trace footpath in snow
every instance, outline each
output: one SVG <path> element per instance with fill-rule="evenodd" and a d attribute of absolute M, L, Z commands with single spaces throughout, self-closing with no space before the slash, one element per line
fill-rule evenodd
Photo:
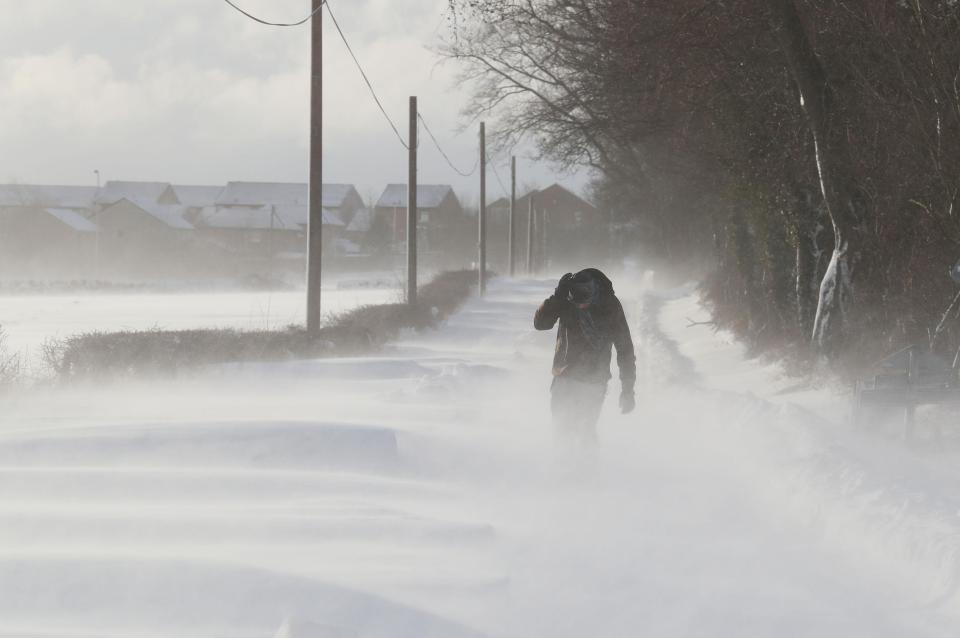
<path fill-rule="evenodd" d="M 469 638 L 862 636 L 872 638 L 956 636 L 960 628 L 957 586 L 960 569 L 960 478 L 955 453 L 909 450 L 888 439 L 850 431 L 837 414 L 845 399 L 838 390 L 797 388 L 774 368 L 749 360 L 729 337 L 686 322 L 705 318 L 692 290 L 663 294 L 620 287 L 639 352 L 638 410 L 625 418 L 615 412 L 618 383 L 612 382 L 596 448 L 578 449 L 555 439 L 549 422 L 548 393 L 553 334 L 532 331 L 532 312 L 554 285 L 545 281 L 495 281 L 485 299 L 473 299 L 439 330 L 407 338 L 376 358 L 219 366 L 172 382 L 96 386 L 28 394 L 0 399 L 0 636 L 237 636 Z"/>

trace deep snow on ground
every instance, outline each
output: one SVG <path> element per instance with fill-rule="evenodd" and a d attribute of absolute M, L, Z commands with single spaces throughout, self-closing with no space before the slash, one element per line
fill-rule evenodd
<path fill-rule="evenodd" d="M 41 372 L 42 346 L 49 339 L 61 339 L 77 333 L 159 329 L 172 330 L 203 328 L 232 328 L 248 330 L 274 329 L 304 322 L 306 304 L 304 291 L 206 292 L 191 293 L 111 294 L 94 293 L 0 296 L 0 324 L 7 336 L 7 349 L 12 353 L 19 353 L 32 374 Z M 344 288 L 323 288 L 322 305 L 324 314 L 337 314 L 361 305 L 394 302 L 400 298 L 401 292 L 394 288 Z"/>
<path fill-rule="evenodd" d="M 954 636 L 960 628 L 957 599 L 960 495 L 955 451 L 907 448 L 897 440 L 850 430 L 842 419 L 842 387 L 799 388 L 772 366 L 749 360 L 735 341 L 704 326 L 686 328 L 686 318 L 704 319 L 692 289 L 664 292 L 622 290 L 641 358 L 637 413 L 624 417 L 615 412 L 617 384 L 612 382 L 597 447 L 585 449 L 555 438 L 547 413 L 552 334 L 532 331 L 531 314 L 553 283 L 496 281 L 485 300 L 474 299 L 438 331 L 409 337 L 377 358 L 220 366 L 171 383 L 35 390 L 0 402 L 0 636 L 67 636 L 578 637 Z"/>

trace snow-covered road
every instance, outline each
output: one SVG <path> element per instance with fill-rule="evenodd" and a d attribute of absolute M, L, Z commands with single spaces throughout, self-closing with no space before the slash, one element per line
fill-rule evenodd
<path fill-rule="evenodd" d="M 218 367 L 176 382 L 39 391 L 0 401 L 0 636 L 184 636 L 411 637 L 585 637 L 956 636 L 960 630 L 960 525 L 956 452 L 911 452 L 887 440 L 851 432 L 834 416 L 844 399 L 829 389 L 796 389 L 772 367 L 747 360 L 737 343 L 705 326 L 687 327 L 686 318 L 704 319 L 691 289 L 664 296 L 635 290 L 623 296 L 637 340 L 641 375 L 637 412 L 625 418 L 615 412 L 616 382 L 601 422 L 600 446 L 585 451 L 557 441 L 550 428 L 547 389 L 553 334 L 532 331 L 532 311 L 553 286 L 548 281 L 494 282 L 486 300 L 473 299 L 439 331 L 408 337 L 380 357 Z"/>

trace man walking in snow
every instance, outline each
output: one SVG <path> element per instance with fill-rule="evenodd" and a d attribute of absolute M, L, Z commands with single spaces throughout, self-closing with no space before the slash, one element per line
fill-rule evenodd
<path fill-rule="evenodd" d="M 553 380 L 551 388 L 551 406 L 554 422 L 560 432 L 585 440 L 595 440 L 597 422 L 610 378 L 611 348 L 616 347 L 621 386 L 620 410 L 625 415 L 635 408 L 634 388 L 636 372 L 634 347 L 622 306 L 614 293 L 611 281 L 600 270 L 589 268 L 575 274 L 567 273 L 561 278 L 553 295 L 545 300 L 535 313 L 534 326 L 537 330 L 550 330 L 559 321 L 553 368 Z"/>

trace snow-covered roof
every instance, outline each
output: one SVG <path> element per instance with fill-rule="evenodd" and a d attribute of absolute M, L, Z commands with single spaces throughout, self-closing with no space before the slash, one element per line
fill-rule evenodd
<path fill-rule="evenodd" d="M 280 205 L 306 206 L 309 202 L 309 186 L 305 183 L 253 182 L 229 182 L 215 202 L 219 205 L 247 206 Z M 322 205 L 326 208 L 338 208 L 342 206 L 349 195 L 356 192 L 354 186 L 347 184 L 326 184 L 322 185 Z"/>
<path fill-rule="evenodd" d="M 202 209 L 200 215 L 200 225 L 211 228 L 226 229 L 271 229 L 271 211 L 269 207 L 219 207 L 209 206 Z M 276 227 L 280 225 L 275 218 L 272 225 Z"/>
<path fill-rule="evenodd" d="M 223 186 L 191 185 L 172 185 L 172 187 L 177 199 L 182 205 L 196 208 L 214 205 L 220 194 L 223 190 Z"/>
<path fill-rule="evenodd" d="M 171 186 L 168 182 L 151 182 L 111 180 L 107 182 L 97 195 L 95 201 L 99 205 L 108 206 L 114 204 L 123 199 L 145 202 L 157 202 Z"/>
<path fill-rule="evenodd" d="M 127 201 L 168 226 L 177 230 L 191 230 L 195 227 L 185 219 L 186 207 L 178 204 L 160 204 L 154 201 L 148 199 L 123 197 L 120 201 Z"/>
<path fill-rule="evenodd" d="M 55 208 L 45 208 L 44 211 L 69 227 L 78 232 L 96 232 L 97 228 L 95 224 L 81 214 L 76 211 L 71 209 Z"/>
<path fill-rule="evenodd" d="M 446 185 L 417 184 L 417 209 L 437 208 L 452 191 L 452 186 Z M 402 208 L 407 206 L 407 184 L 389 184 L 386 188 L 376 204 L 377 207 L 392 208 Z"/>
<path fill-rule="evenodd" d="M 217 206 L 260 206 L 269 204 L 280 205 L 278 204 L 304 205 L 308 204 L 308 187 L 305 183 L 252 182 L 233 181 L 228 183 L 216 200 Z"/>
<path fill-rule="evenodd" d="M 84 209 L 91 207 L 98 191 L 94 186 L 29 185 L 23 184 L 5 184 L 0 186 L 0 206 L 37 206 Z"/>
<path fill-rule="evenodd" d="M 201 212 L 200 219 L 203 226 L 222 229 L 281 230 L 301 230 L 307 227 L 309 217 L 307 206 L 277 206 L 244 207 L 221 206 L 217 207 L 205 207 Z M 322 219 L 325 226 L 340 226 L 344 225 L 335 211 L 324 209 Z"/>
<path fill-rule="evenodd" d="M 366 208 L 358 209 L 347 226 L 345 230 L 349 232 L 365 233 L 371 230 L 374 218 L 373 211 Z"/>
<path fill-rule="evenodd" d="M 355 193 L 359 200 L 359 195 L 353 185 L 347 184 L 332 184 L 324 183 L 322 187 L 322 206 L 325 208 L 339 208 L 344 205 L 347 198 L 351 193 Z"/>

